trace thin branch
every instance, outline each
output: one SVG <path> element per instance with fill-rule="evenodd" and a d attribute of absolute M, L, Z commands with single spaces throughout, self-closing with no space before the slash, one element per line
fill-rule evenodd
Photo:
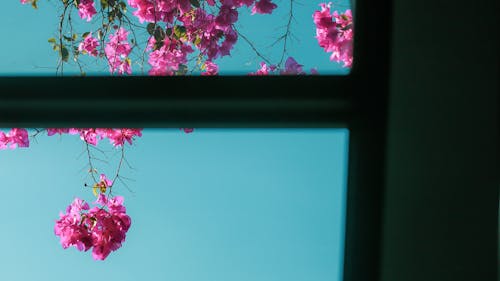
<path fill-rule="evenodd" d="M 245 42 L 249 43 L 248 44 L 256 54 L 259 57 L 263 60 L 268 64 L 270 65 L 272 64 L 270 60 L 266 58 L 263 54 L 259 52 L 253 43 L 243 34 L 233 25 L 233 28 L 241 38 L 243 38 Z"/>

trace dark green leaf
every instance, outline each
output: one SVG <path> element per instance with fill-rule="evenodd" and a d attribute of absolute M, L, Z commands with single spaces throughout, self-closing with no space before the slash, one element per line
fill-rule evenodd
<path fill-rule="evenodd" d="M 154 33 L 156 24 L 154 23 L 149 23 L 147 26 L 147 32 L 151 35 L 155 34 Z"/>
<path fill-rule="evenodd" d="M 190 0 L 191 5 L 197 8 L 201 7 L 200 6 L 200 2 L 197 0 Z"/>
<path fill-rule="evenodd" d="M 196 46 L 200 44 L 202 40 L 201 37 L 197 36 L 193 42 L 194 46 L 195 44 Z"/>
<path fill-rule="evenodd" d="M 120 7 L 124 14 L 125 12 L 126 14 L 127 8 L 127 7 L 126 3 L 122 1 L 122 2 L 119 3 Z"/>
<path fill-rule="evenodd" d="M 82 38 L 86 38 L 90 33 L 91 32 L 85 32 L 82 34 Z"/>
<path fill-rule="evenodd" d="M 165 33 L 161 27 L 159 26 L 157 26 L 154 32 L 154 37 L 156 41 L 163 41 L 165 37 Z"/>
<path fill-rule="evenodd" d="M 69 58 L 69 53 L 66 47 L 64 46 L 61 47 L 61 52 L 60 52 L 62 60 L 65 62 L 67 62 Z"/>
<path fill-rule="evenodd" d="M 184 36 L 186 33 L 186 28 L 184 26 L 180 26 L 176 25 L 175 27 L 174 25 L 174 34 L 176 38 L 176 39 L 180 39 L 180 38 L 184 37 Z"/>
<path fill-rule="evenodd" d="M 179 64 L 178 69 L 176 72 L 176 75 L 185 75 L 187 73 L 188 69 L 188 67 L 187 66 L 183 64 Z"/>
<path fill-rule="evenodd" d="M 55 44 L 56 43 L 56 39 L 54 38 L 50 38 L 49 37 L 48 42 L 51 43 Z"/>

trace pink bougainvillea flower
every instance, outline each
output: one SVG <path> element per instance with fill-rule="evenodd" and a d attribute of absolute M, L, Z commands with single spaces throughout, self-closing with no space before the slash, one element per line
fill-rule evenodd
<path fill-rule="evenodd" d="M 121 147 L 125 142 L 125 141 L 131 144 L 135 136 L 142 136 L 142 129 L 126 128 L 111 129 L 111 128 L 107 129 L 103 128 L 97 128 L 96 133 L 103 138 L 108 138 L 113 146 L 117 147 Z"/>
<path fill-rule="evenodd" d="M 4 132 L 0 132 L 0 149 L 4 149 L 9 148 L 13 149 L 17 147 L 29 147 L 29 142 L 28 133 L 26 129 L 20 128 L 12 128 L 9 133 L 5 134 Z"/>
<path fill-rule="evenodd" d="M 262 14 L 271 14 L 274 9 L 277 8 L 277 5 L 273 3 L 269 0 L 260 0 L 258 1 L 257 1 L 252 9 L 252 14 L 257 14 L 255 13 Z"/>
<path fill-rule="evenodd" d="M 268 75 L 276 69 L 276 66 L 274 65 L 268 66 L 265 62 L 261 62 L 260 65 L 261 66 L 260 69 L 255 72 L 249 74 L 249 75 L 256 76 L 263 76 Z"/>
<path fill-rule="evenodd" d="M 7 145 L 9 141 L 7 137 L 4 132 L 0 131 L 0 149 L 4 149 L 7 148 Z"/>
<path fill-rule="evenodd" d="M 86 54 L 96 57 L 98 54 L 98 52 L 97 48 L 100 44 L 97 38 L 92 37 L 92 35 L 90 32 L 78 46 L 78 50 L 83 53 Z"/>
<path fill-rule="evenodd" d="M 128 32 L 124 28 L 120 27 L 115 32 L 109 36 L 109 40 L 105 47 L 105 54 L 108 61 L 109 67 L 112 74 L 116 72 L 120 75 L 126 73 L 131 75 L 131 63 L 128 57 L 132 49 L 130 45 L 127 40 Z"/>
<path fill-rule="evenodd" d="M 103 205 L 103 206 L 107 205 L 108 199 L 106 195 L 102 193 L 100 194 L 99 194 L 98 198 L 95 202 L 95 204 Z"/>
<path fill-rule="evenodd" d="M 80 1 L 78 5 L 78 11 L 79 15 L 82 19 L 86 19 L 87 21 L 91 21 L 92 18 L 97 12 L 94 5 L 94 0 L 80 0 Z"/>
<path fill-rule="evenodd" d="M 96 146 L 98 142 L 98 139 L 102 139 L 103 138 L 96 133 L 96 129 L 92 128 L 88 128 L 86 129 L 79 129 L 80 138 L 87 143 L 92 145 Z"/>
<path fill-rule="evenodd" d="M 131 225 L 131 219 L 126 213 L 126 209 L 123 205 L 123 197 L 117 196 L 109 199 L 102 193 L 94 204 L 101 205 L 101 207 L 96 206 L 90 209 L 88 204 L 81 199 L 77 198 L 69 205 L 65 214 L 61 213 L 59 220 L 56 221 L 54 229 L 55 234 L 60 238 L 60 242 L 63 248 L 66 249 L 71 246 L 75 246 L 80 251 L 86 251 L 92 248 L 92 257 L 96 260 L 104 260 L 111 252 L 120 248 L 126 237 L 126 233 L 129 229 Z"/>
<path fill-rule="evenodd" d="M 58 134 L 60 135 L 64 133 L 69 133 L 70 128 L 47 128 L 47 135 L 50 136 L 55 135 L 53 134 Z"/>
<path fill-rule="evenodd" d="M 204 64 L 205 68 L 205 71 L 200 74 L 203 76 L 213 76 L 218 74 L 218 68 L 217 64 L 214 63 L 210 61 L 206 61 Z"/>
<path fill-rule="evenodd" d="M 321 11 L 315 11 L 313 14 L 313 20 L 316 26 L 316 36 L 319 46 L 323 48 L 325 52 L 331 53 L 330 60 L 344 63 L 344 67 L 351 67 L 353 62 L 353 23 L 351 10 L 346 10 L 344 14 L 340 14 L 336 11 L 330 14 L 331 3 L 326 4 L 322 2 L 321 7 Z"/>
<path fill-rule="evenodd" d="M 137 137 L 142 137 L 142 128 L 47 128 L 48 137 L 57 134 L 69 134 L 73 135 L 78 134 L 82 140 L 92 145 L 97 145 L 98 141 L 103 139 L 108 138 L 113 146 L 118 147 L 122 146 L 126 142 L 132 144 L 133 140 Z"/>
<path fill-rule="evenodd" d="M 292 57 L 288 57 L 285 63 L 285 69 L 280 72 L 280 74 L 285 75 L 300 75 L 305 74 L 305 73 L 302 68 L 303 65 L 297 63 L 297 61 Z"/>
<path fill-rule="evenodd" d="M 98 196 L 105 193 L 109 187 L 113 186 L 113 182 L 106 177 L 105 174 L 101 174 L 100 177 L 100 181 L 94 184 L 92 188 L 92 192 L 93 192 L 95 196 Z"/>
<path fill-rule="evenodd" d="M 101 174 L 100 177 L 100 182 L 106 186 L 107 187 L 109 187 L 113 185 L 113 182 L 106 177 L 105 174 Z"/>
<path fill-rule="evenodd" d="M 194 130 L 194 128 L 179 128 L 185 132 L 183 133 L 192 133 Z"/>
<path fill-rule="evenodd" d="M 219 28 L 220 27 L 223 31 L 226 27 L 228 27 L 234 23 L 238 20 L 238 13 L 236 9 L 232 7 L 227 5 L 224 5 L 220 8 L 218 16 L 216 17 L 215 22 Z"/>

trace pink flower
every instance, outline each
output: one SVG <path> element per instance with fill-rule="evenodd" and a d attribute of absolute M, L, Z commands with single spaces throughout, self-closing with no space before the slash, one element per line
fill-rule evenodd
<path fill-rule="evenodd" d="M 169 75 L 167 76 L 175 75 L 178 70 L 180 65 L 187 63 L 187 55 L 193 52 L 193 49 L 188 45 L 178 40 L 166 38 L 165 39 L 162 47 L 150 53 L 148 62 L 151 66 L 151 69 L 149 70 L 149 74 L 158 76 L 163 75 Z"/>
<path fill-rule="evenodd" d="M 54 232 L 60 239 L 61 246 L 65 249 L 71 246 L 75 246 L 80 251 L 86 251 L 92 248 L 92 255 L 95 260 L 104 260 L 111 252 L 120 248 L 126 237 L 126 233 L 131 225 L 131 219 L 126 213 L 126 209 L 123 205 L 123 197 L 119 196 L 108 199 L 104 194 L 100 194 L 99 198 L 95 203 L 103 206 L 99 208 L 96 206 L 90 209 L 87 203 L 77 197 L 67 209 L 65 214 L 60 213 L 60 219 L 56 221 L 54 228 Z"/>
<path fill-rule="evenodd" d="M 106 177 L 105 174 L 101 174 L 100 177 L 100 181 L 105 187 L 109 187 L 112 186 L 113 182 Z"/>
<path fill-rule="evenodd" d="M 227 5 L 224 5 L 220 8 L 218 16 L 216 17 L 215 22 L 218 27 L 223 30 L 227 28 L 237 21 L 238 19 L 238 14 L 237 10 Z"/>
<path fill-rule="evenodd" d="M 84 40 L 79 44 L 78 49 L 81 53 L 88 54 L 95 57 L 99 54 L 97 48 L 100 44 L 98 40 L 96 38 L 92 37 L 91 32 L 90 34 L 86 36 Z"/>
<path fill-rule="evenodd" d="M 96 133 L 102 137 L 100 138 L 109 138 L 111 144 L 116 147 L 119 147 L 123 145 L 126 140 L 129 144 L 132 144 L 132 142 L 135 136 L 142 136 L 142 129 L 123 128 L 121 129 L 107 129 L 99 128 L 101 129 L 96 129 Z"/>
<path fill-rule="evenodd" d="M 305 74 L 305 73 L 302 68 L 303 65 L 298 64 L 293 57 L 288 57 L 288 58 L 285 63 L 285 69 L 280 72 L 281 75 L 300 75 Z"/>
<path fill-rule="evenodd" d="M 126 73 L 131 75 L 131 65 L 130 60 L 127 58 L 131 51 L 131 47 L 127 40 L 128 32 L 124 28 L 120 27 L 115 33 L 110 35 L 110 38 L 105 47 L 105 53 L 107 58 L 111 74 L 116 72 L 120 75 Z"/>
<path fill-rule="evenodd" d="M 335 10 L 331 16 L 330 11 L 331 3 L 327 4 L 323 3 L 321 5 L 321 11 L 315 11 L 313 15 L 313 20 L 316 26 L 316 36 L 319 46 L 323 48 L 325 52 L 331 52 L 330 60 L 344 63 L 344 67 L 351 67 L 353 60 L 353 25 L 352 14 L 350 10 L 346 10 L 345 14 L 340 14 Z"/>
<path fill-rule="evenodd" d="M 0 131 L 0 149 L 5 149 L 8 147 L 12 149 L 16 148 L 17 147 L 29 147 L 29 143 L 28 134 L 27 130 L 22 128 L 12 128 L 9 133 L 5 134 L 5 133 Z"/>
<path fill-rule="evenodd" d="M 69 133 L 69 128 L 46 128 L 48 136 L 51 136 L 58 133 L 60 135 L 64 133 Z"/>
<path fill-rule="evenodd" d="M 277 5 L 273 3 L 269 0 L 260 0 L 258 1 L 257 1 L 252 9 L 252 14 L 257 14 L 255 13 L 262 14 L 271 14 L 274 9 L 277 8 Z"/>
<path fill-rule="evenodd" d="M 277 67 L 273 65 L 269 66 L 266 63 L 262 62 L 261 63 L 261 68 L 255 72 L 254 73 L 250 73 L 249 75 L 258 76 L 262 76 L 269 75 L 269 73 L 274 71 L 276 68 Z"/>
<path fill-rule="evenodd" d="M 96 146 L 98 142 L 98 134 L 96 133 L 96 129 L 92 128 L 87 128 L 89 129 L 81 129 L 79 130 L 80 138 L 87 143 L 92 145 Z M 101 139 L 103 138 L 101 137 L 100 137 Z"/>
<path fill-rule="evenodd" d="M 187 134 L 188 133 L 192 133 L 194 130 L 194 128 L 179 128 L 182 130 Z"/>
<path fill-rule="evenodd" d="M 204 66 L 205 64 L 205 71 L 200 74 L 203 76 L 210 76 L 217 75 L 218 73 L 218 66 L 214 63 L 210 61 L 205 61 Z"/>
<path fill-rule="evenodd" d="M 87 18 L 87 21 L 90 21 L 92 18 L 97 12 L 94 6 L 94 1 L 92 0 L 80 0 L 80 2 L 78 5 L 78 10 L 79 16 L 83 19 Z"/>

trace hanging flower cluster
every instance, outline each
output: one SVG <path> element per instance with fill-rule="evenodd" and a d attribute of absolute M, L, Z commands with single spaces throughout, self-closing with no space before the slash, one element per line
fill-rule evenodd
<path fill-rule="evenodd" d="M 0 150 L 3 149 L 9 148 L 13 149 L 19 146 L 20 147 L 29 147 L 29 142 L 28 133 L 26 129 L 20 128 L 12 128 L 6 135 L 4 132 L 0 131 Z"/>
<path fill-rule="evenodd" d="M 96 146 L 98 143 L 98 141 L 106 138 L 109 139 L 111 144 L 116 147 L 121 147 L 125 142 L 125 141 L 131 144 L 135 136 L 142 137 L 142 129 L 134 128 L 47 128 L 47 133 L 49 137 L 55 134 L 67 134 L 74 135 L 78 134 L 82 140 L 89 144 Z"/>
<path fill-rule="evenodd" d="M 98 172 L 91 163 L 91 154 L 89 153 L 90 172 L 94 183 L 91 187 L 93 193 L 97 199 L 91 208 L 89 204 L 80 198 L 75 198 L 67 208 L 65 213 L 61 212 L 59 218 L 55 223 L 54 229 L 55 235 L 59 237 L 61 245 L 65 249 L 73 246 L 80 251 L 87 251 L 92 249 L 92 255 L 95 260 L 105 260 L 110 253 L 120 248 L 125 240 L 127 232 L 131 226 L 131 219 L 126 213 L 126 209 L 123 203 L 125 199 L 121 196 L 113 196 L 112 191 L 113 181 L 120 178 L 119 173 L 123 158 L 125 142 L 132 144 L 135 137 L 142 137 L 142 129 L 134 128 L 47 128 L 43 129 L 35 129 L 37 133 L 33 137 L 46 130 L 48 136 L 60 135 L 64 134 L 77 135 L 87 144 L 96 146 L 99 140 L 108 139 L 113 146 L 121 148 L 122 154 L 115 176 L 113 180 L 108 179 L 105 174 L 100 174 L 98 181 L 93 174 Z M 0 149 L 23 147 L 29 147 L 29 139 L 28 130 L 21 128 L 12 128 L 8 133 L 0 131 Z M 185 134 L 193 132 L 194 128 L 180 128 Z"/>
<path fill-rule="evenodd" d="M 68 206 L 65 213 L 60 212 L 60 219 L 56 221 L 54 229 L 55 234 L 60 238 L 60 243 L 64 249 L 74 246 L 80 251 L 87 251 L 92 248 L 92 255 L 95 260 L 104 260 L 111 252 L 120 248 L 125 240 L 127 232 L 131 225 L 131 219 L 126 213 L 126 209 L 123 203 L 123 197 L 119 196 L 109 198 L 102 192 L 94 203 L 94 207 L 90 208 L 89 204 L 79 198 L 75 198 L 73 202 Z M 103 174 L 101 177 L 107 180 Z"/>
<path fill-rule="evenodd" d="M 68 61 L 71 54 L 84 74 L 78 59 L 81 54 L 106 59 L 110 73 L 119 75 L 132 74 L 132 50 L 140 44 L 145 44 L 139 59 L 134 64 L 143 68 L 145 61 L 149 64 L 148 74 L 155 76 L 185 75 L 189 73 L 188 65 L 199 70 L 202 76 L 218 75 L 219 67 L 214 60 L 231 55 L 232 50 L 241 35 L 235 27 L 240 15 L 240 8 L 245 7 L 253 14 L 271 14 L 278 7 L 270 0 L 102 0 L 98 3 L 94 0 L 78 0 L 74 1 L 61 1 L 65 8 L 74 4 L 81 19 L 91 21 L 97 16 L 102 15 L 99 28 L 78 34 L 61 28 L 58 41 L 54 37 L 48 40 L 54 50 L 60 53 L 59 66 Z M 351 67 L 353 62 L 353 20 L 351 10 L 347 10 L 343 13 L 331 11 L 332 3 L 320 3 L 321 10 L 314 12 L 312 16 L 316 29 L 316 38 L 320 47 L 327 53 L 331 53 L 330 60 L 343 63 L 343 67 Z M 270 73 L 284 75 L 306 74 L 297 69 L 273 71 L 273 66 L 262 63 L 262 68 L 251 75 L 266 75 Z M 140 41 L 135 37 L 134 27 L 138 27 L 127 15 L 131 9 L 132 14 L 143 26 L 148 34 L 148 38 Z M 65 16 L 69 22 L 72 15 L 66 15 L 66 11 L 61 15 L 60 26 L 64 26 Z M 19 0 L 24 4 L 30 3 L 36 8 L 37 0 Z M 295 17 L 290 13 L 290 21 Z M 133 35 L 129 42 L 128 35 Z M 284 38 L 290 33 L 288 29 L 286 34 Z M 284 68 L 279 61 L 279 67 Z M 318 74 L 314 70 L 311 74 Z M 92 33 L 97 35 L 93 38 Z M 284 49 L 286 50 L 286 39 Z"/>
<path fill-rule="evenodd" d="M 351 67 L 353 62 L 353 22 L 351 10 L 346 10 L 345 13 L 339 14 L 336 10 L 330 15 L 331 2 L 327 4 L 325 3 L 320 4 L 321 8 L 321 11 L 315 11 L 313 15 L 313 19 L 316 26 L 316 37 L 320 46 L 324 49 L 325 52 L 331 52 L 330 60 L 344 63 L 344 67 Z"/>

